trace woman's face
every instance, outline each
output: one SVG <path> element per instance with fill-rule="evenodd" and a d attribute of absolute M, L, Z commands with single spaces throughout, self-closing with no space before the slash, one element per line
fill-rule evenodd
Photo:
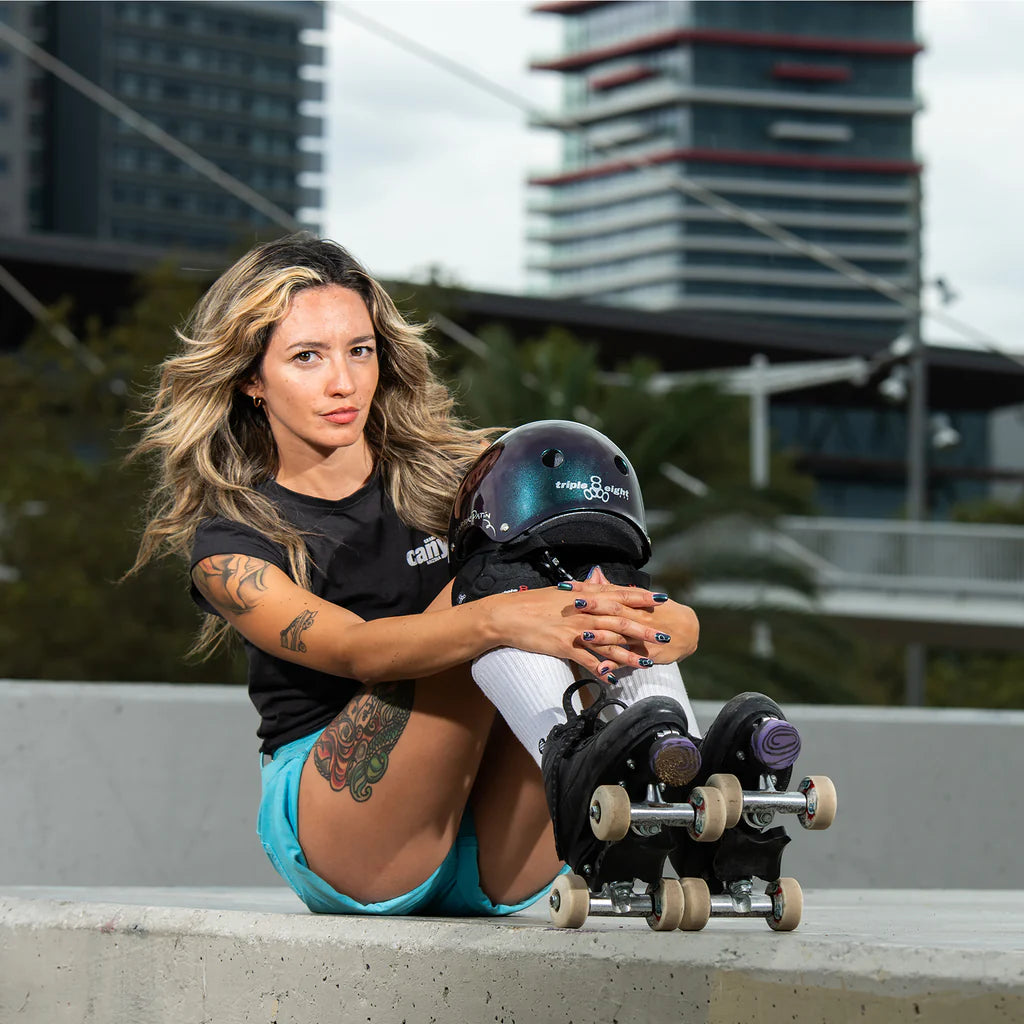
<path fill-rule="evenodd" d="M 263 400 L 282 466 L 295 457 L 307 462 L 310 456 L 325 457 L 342 448 L 359 447 L 362 454 L 364 428 L 378 382 L 379 367 L 374 328 L 363 298 L 352 290 L 334 284 L 300 290 L 293 296 L 288 312 L 272 332 L 257 376 L 243 388 L 246 394 Z"/>

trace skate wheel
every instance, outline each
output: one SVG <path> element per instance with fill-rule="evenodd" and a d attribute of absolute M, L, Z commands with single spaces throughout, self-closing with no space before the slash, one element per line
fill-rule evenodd
<path fill-rule="evenodd" d="M 832 780 L 826 776 L 811 776 L 802 780 L 798 789 L 807 798 L 807 809 L 798 813 L 798 818 L 803 828 L 811 830 L 825 830 L 833 823 L 837 809 L 837 793 Z"/>
<path fill-rule="evenodd" d="M 652 912 L 646 919 L 650 929 L 657 931 L 671 931 L 679 928 L 683 917 L 685 904 L 683 890 L 678 880 L 673 878 L 663 878 L 658 885 L 649 885 L 647 892 L 653 897 L 656 908 L 660 908 L 660 912 Z"/>
<path fill-rule="evenodd" d="M 685 931 L 698 931 L 703 929 L 707 924 L 711 916 L 711 897 L 709 887 L 703 879 L 695 878 L 685 878 L 680 881 L 683 894 L 684 908 L 679 928 Z"/>
<path fill-rule="evenodd" d="M 772 911 L 767 917 L 768 926 L 776 931 L 792 931 L 799 925 L 802 916 L 803 900 L 802 890 L 795 878 L 781 878 L 767 887 L 766 894 L 770 896 L 772 901 Z"/>
<path fill-rule="evenodd" d="M 563 928 L 579 928 L 585 922 L 590 910 L 590 896 L 587 884 L 582 877 L 571 873 L 558 876 L 552 886 L 549 896 L 549 916 L 555 926 Z"/>
<path fill-rule="evenodd" d="M 720 838 L 724 832 L 727 816 L 725 800 L 721 792 L 713 787 L 696 787 L 690 792 L 689 801 L 695 812 L 695 821 L 686 829 L 691 838 L 698 842 L 711 842 Z"/>
<path fill-rule="evenodd" d="M 706 785 L 716 789 L 722 794 L 726 807 L 726 817 L 725 828 L 731 828 L 737 825 L 741 817 L 743 809 L 743 789 L 736 775 L 717 773 L 708 778 Z"/>
<path fill-rule="evenodd" d="M 603 841 L 615 842 L 625 837 L 630 827 L 631 817 L 630 799 L 625 789 L 616 785 L 602 785 L 596 789 L 591 800 L 590 823 L 595 837 Z"/>

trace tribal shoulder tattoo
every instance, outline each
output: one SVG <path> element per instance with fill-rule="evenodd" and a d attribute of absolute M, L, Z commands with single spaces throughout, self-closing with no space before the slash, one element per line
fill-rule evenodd
<path fill-rule="evenodd" d="M 249 556 L 225 554 L 204 558 L 192 569 L 192 578 L 196 586 L 215 607 L 241 616 L 253 609 L 260 603 L 260 595 L 268 589 L 264 575 L 269 566 L 269 562 Z M 305 654 L 308 648 L 301 635 L 313 625 L 318 612 L 305 609 L 280 631 L 280 643 L 282 648 Z"/>
<path fill-rule="evenodd" d="M 326 728 L 314 746 L 313 757 L 316 768 L 336 792 L 347 789 L 357 802 L 366 802 L 372 796 L 372 786 L 382 779 L 388 767 L 390 755 L 409 721 L 413 705 L 414 687 L 413 682 L 396 682 L 378 686 L 358 694 Z"/>
<path fill-rule="evenodd" d="M 267 589 L 263 576 L 270 564 L 264 560 L 249 556 L 226 554 L 206 557 L 196 564 L 192 571 L 192 578 L 197 588 L 215 607 L 241 615 L 253 609 L 259 602 L 259 595 Z"/>

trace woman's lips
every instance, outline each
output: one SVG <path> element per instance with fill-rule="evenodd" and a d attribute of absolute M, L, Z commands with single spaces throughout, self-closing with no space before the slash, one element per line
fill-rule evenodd
<path fill-rule="evenodd" d="M 353 408 L 340 409 L 324 414 L 324 418 L 333 423 L 340 424 L 347 424 L 352 422 L 358 417 L 358 410 Z"/>

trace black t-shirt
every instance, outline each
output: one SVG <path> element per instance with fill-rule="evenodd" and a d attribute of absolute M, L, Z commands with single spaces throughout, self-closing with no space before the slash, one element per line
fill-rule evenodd
<path fill-rule="evenodd" d="M 292 492 L 271 481 L 256 488 L 278 506 L 285 519 L 303 531 L 312 562 L 310 590 L 317 596 L 348 609 L 365 620 L 422 612 L 450 580 L 446 540 L 409 527 L 400 520 L 376 472 L 360 490 L 338 502 Z M 243 640 L 247 655 L 249 694 L 262 720 L 257 734 L 262 741 L 261 752 L 268 753 L 331 722 L 360 686 L 357 681 L 314 670 L 274 657 Z M 243 524 L 217 517 L 203 520 L 196 531 L 191 564 L 216 554 L 243 554 L 263 559 L 289 574 L 286 550 Z M 206 613 L 217 613 L 193 585 L 192 598 Z"/>

